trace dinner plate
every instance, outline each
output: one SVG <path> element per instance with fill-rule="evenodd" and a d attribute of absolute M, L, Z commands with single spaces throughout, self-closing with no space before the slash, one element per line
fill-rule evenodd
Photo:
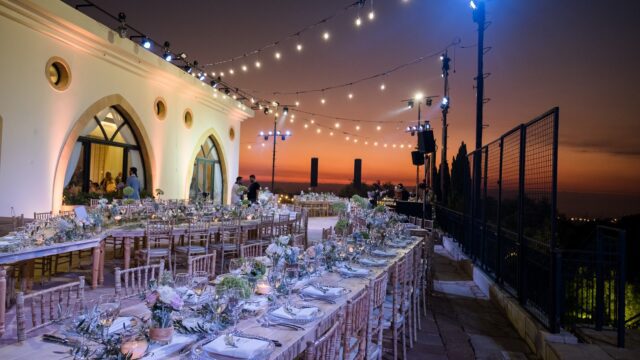
<path fill-rule="evenodd" d="M 191 355 L 191 359 L 212 360 L 267 360 L 275 350 L 275 346 L 272 342 L 264 340 L 267 344 L 265 348 L 259 352 L 256 356 L 250 358 L 246 358 L 232 357 L 219 354 L 206 350 L 206 345 L 217 339 L 218 337 L 201 340 L 192 346 Z M 244 337 L 241 335 L 233 335 L 239 337 Z"/>
<path fill-rule="evenodd" d="M 316 308 L 317 310 L 314 315 L 308 318 L 292 318 L 280 316 L 274 313 L 279 307 L 268 311 L 267 314 L 269 318 L 276 321 L 281 322 L 289 323 L 298 325 L 302 324 L 302 325 L 310 323 L 319 319 L 324 316 L 324 312 L 319 308 L 315 306 L 311 306 Z M 308 305 L 298 304 L 294 304 L 293 307 L 304 308 L 310 306 Z"/>

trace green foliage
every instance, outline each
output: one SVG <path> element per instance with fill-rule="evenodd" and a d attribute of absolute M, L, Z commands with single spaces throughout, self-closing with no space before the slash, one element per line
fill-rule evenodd
<path fill-rule="evenodd" d="M 347 230 L 348 224 L 349 224 L 347 219 L 343 218 L 340 218 L 336 223 L 334 227 L 336 233 L 342 233 Z"/>
<path fill-rule="evenodd" d="M 134 191 L 135 191 L 132 187 L 128 186 L 123 189 L 123 195 L 128 197 L 132 195 L 133 195 Z"/>
<path fill-rule="evenodd" d="M 250 298 L 252 291 L 247 280 L 239 277 L 233 276 L 225 276 L 221 282 L 216 286 L 216 292 L 219 294 L 223 294 L 226 290 L 231 289 L 237 289 L 241 290 L 242 296 L 244 298 Z"/>
<path fill-rule="evenodd" d="M 350 200 L 358 206 L 364 209 L 368 208 L 369 204 L 369 201 L 366 199 L 358 195 L 353 195 Z"/>
<path fill-rule="evenodd" d="M 341 201 L 342 202 L 337 202 L 332 204 L 332 209 L 334 214 L 338 214 L 343 212 L 347 210 L 345 209 L 347 208 L 345 203 Z"/>
<path fill-rule="evenodd" d="M 371 188 L 370 186 L 364 183 L 361 184 L 360 188 L 357 188 L 352 182 L 341 189 L 339 190 L 337 195 L 340 197 L 346 198 L 350 198 L 355 195 L 363 196 L 366 197 L 367 193 Z"/>
<path fill-rule="evenodd" d="M 260 261 L 256 260 L 255 260 L 253 264 L 253 266 L 249 274 L 251 276 L 256 278 L 260 278 L 266 274 L 266 265 Z"/>

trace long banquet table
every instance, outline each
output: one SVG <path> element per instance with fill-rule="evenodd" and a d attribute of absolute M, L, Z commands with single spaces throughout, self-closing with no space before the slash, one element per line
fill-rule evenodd
<path fill-rule="evenodd" d="M 305 331 L 294 331 L 275 327 L 265 328 L 260 325 L 255 318 L 242 319 L 238 325 L 238 329 L 247 334 L 261 336 L 280 341 L 283 347 L 277 347 L 268 359 L 275 360 L 292 360 L 305 350 L 308 342 L 316 339 L 332 324 L 327 324 L 327 320 L 332 320 L 336 313 L 345 305 L 348 300 L 357 296 L 369 282 L 383 272 L 388 270 L 400 259 L 426 237 L 418 236 L 412 236 L 413 240 L 406 248 L 398 249 L 396 256 L 390 259 L 384 267 L 371 268 L 368 278 L 343 278 L 336 273 L 325 273 L 319 278 L 320 282 L 344 287 L 351 291 L 346 295 L 337 299 L 335 304 L 330 304 L 319 301 L 312 301 L 313 305 L 318 307 L 324 313 L 324 317 L 304 326 Z M 23 342 L 0 347 L 0 359 L 31 360 L 37 357 L 45 357 L 49 359 L 64 359 L 69 357 L 68 352 L 69 348 L 61 345 L 44 342 L 38 337 L 34 337 Z M 161 358 L 168 359 L 180 359 L 179 351 L 185 346 L 179 346 L 166 353 L 155 351 L 152 357 L 144 357 L 149 360 L 159 358 L 158 354 L 162 353 Z M 191 342 L 196 342 L 194 337 Z"/>
<path fill-rule="evenodd" d="M 141 222 L 138 227 L 134 224 L 128 224 L 107 229 L 95 236 L 90 238 L 28 248 L 15 252 L 0 252 L 0 338 L 4 335 L 5 331 L 7 284 L 7 269 L 9 265 L 29 261 L 48 256 L 64 254 L 74 251 L 93 249 L 92 268 L 92 285 L 93 289 L 104 282 L 104 240 L 108 237 L 123 238 L 124 258 L 124 270 L 130 267 L 132 251 L 135 238 L 144 237 L 145 227 Z M 258 229 L 259 220 L 242 220 L 240 223 L 241 231 L 245 232 Z M 173 228 L 174 238 L 186 234 L 187 227 L 178 225 Z M 209 228 L 212 234 L 219 232 L 222 223 L 215 223 Z M 289 221 L 295 220 L 296 212 L 291 212 Z M 274 220 L 274 225 L 278 225 L 279 220 Z"/>

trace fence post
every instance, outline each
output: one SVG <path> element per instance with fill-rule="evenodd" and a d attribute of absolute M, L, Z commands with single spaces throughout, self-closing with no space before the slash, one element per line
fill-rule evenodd
<path fill-rule="evenodd" d="M 625 297 L 626 283 L 626 232 L 622 230 L 619 230 L 618 243 L 618 251 L 619 263 L 617 284 L 618 283 L 616 296 L 617 302 L 617 339 L 618 347 L 625 348 L 625 335 L 626 313 L 625 309 L 626 301 Z"/>
<path fill-rule="evenodd" d="M 526 127 L 521 124 L 520 129 L 519 169 L 518 214 L 518 232 L 517 234 L 519 246 L 518 263 L 518 282 L 517 289 L 519 302 L 525 307 L 527 298 L 526 293 L 526 267 L 527 269 L 526 262 L 527 253 L 526 249 L 527 245 L 524 236 L 524 199 L 525 195 L 524 191 L 525 183 L 525 168 L 526 134 Z"/>
<path fill-rule="evenodd" d="M 486 249 L 487 245 L 487 215 L 486 217 L 487 209 L 487 167 L 488 163 L 489 147 L 485 145 L 484 150 L 483 189 L 482 208 L 482 219 L 481 252 L 481 256 L 484 267 L 485 270 L 489 270 L 487 259 L 487 253 Z"/>
<path fill-rule="evenodd" d="M 551 333 L 557 333 L 560 331 L 561 315 L 563 306 L 562 306 L 564 295 L 562 272 L 562 254 L 560 249 L 552 249 L 552 263 L 553 291 L 551 302 L 551 310 L 549 316 L 549 322 Z"/>
<path fill-rule="evenodd" d="M 498 190 L 497 220 L 497 225 L 496 237 L 497 247 L 497 257 L 498 261 L 497 268 L 497 279 L 499 284 L 503 284 L 503 273 L 504 263 L 502 247 L 501 220 L 502 189 L 503 161 L 504 135 L 500 139 L 499 148 L 500 146 L 499 167 Z"/>
<path fill-rule="evenodd" d="M 603 271 L 604 264 L 603 241 L 603 230 L 599 225 L 596 230 L 596 302 L 594 318 L 595 318 L 595 328 L 597 331 L 601 331 L 603 326 L 604 320 L 604 269 Z"/>
<path fill-rule="evenodd" d="M 562 257 L 554 254 L 558 249 L 557 242 L 557 194 L 558 162 L 558 143 L 559 121 L 559 107 L 555 107 L 552 111 L 554 112 L 553 123 L 552 177 L 551 210 L 551 229 L 550 248 L 552 264 L 552 271 L 555 265 L 556 274 L 551 274 L 552 287 L 550 316 L 553 316 L 553 321 L 550 321 L 552 333 L 559 331 L 559 324 L 562 314 L 561 303 L 565 295 L 562 285 Z"/>

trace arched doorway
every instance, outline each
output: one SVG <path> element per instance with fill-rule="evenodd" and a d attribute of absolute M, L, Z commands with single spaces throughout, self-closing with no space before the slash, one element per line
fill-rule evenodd
<path fill-rule="evenodd" d="M 69 204 L 88 201 L 87 197 L 94 197 L 102 195 L 111 195 L 108 190 L 114 189 L 111 185 L 108 189 L 104 180 L 108 171 L 117 186 L 116 180 L 124 182 L 128 173 L 127 169 L 132 166 L 137 167 L 142 189 L 151 192 L 152 186 L 153 159 L 147 145 L 149 141 L 141 125 L 140 119 L 129 103 L 120 95 L 114 94 L 102 98 L 88 108 L 80 117 L 71 130 L 63 147 L 58 161 L 54 183 L 52 208 L 56 211 L 64 202 Z"/>
<path fill-rule="evenodd" d="M 193 171 L 190 183 L 189 192 L 189 200 L 212 199 L 215 204 L 222 204 L 224 200 L 224 189 L 226 182 L 224 176 L 224 166 L 215 139 L 210 134 L 203 142 L 198 149 L 193 166 Z"/>

